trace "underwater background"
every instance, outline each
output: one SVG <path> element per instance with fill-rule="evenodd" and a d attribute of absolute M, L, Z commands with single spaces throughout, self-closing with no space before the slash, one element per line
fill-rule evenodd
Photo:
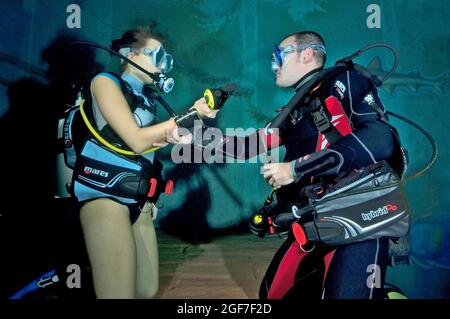
<path fill-rule="evenodd" d="M 388 269 L 388 281 L 400 287 L 409 298 L 450 298 L 450 187 L 449 152 L 450 13 L 447 0 L 394 1 L 268 0 L 165 0 L 139 1 L 95 0 L 87 1 L 28 0 L 0 1 L 0 119 L 3 177 L 0 182 L 0 218 L 4 239 L 2 244 L 7 251 L 16 249 L 15 238 L 38 233 L 39 221 L 48 219 L 51 224 L 56 220 L 45 215 L 46 207 L 51 207 L 55 177 L 53 145 L 54 133 L 52 120 L 62 112 L 73 97 L 70 84 L 88 74 L 103 70 L 118 71 L 119 60 L 104 52 L 78 49 L 75 53 L 67 51 L 67 44 L 77 39 L 94 41 L 107 46 L 127 29 L 153 22 L 166 39 L 165 47 L 175 58 L 174 70 L 170 74 L 175 80 L 175 90 L 165 97 L 177 112 L 184 110 L 203 94 L 205 88 L 216 88 L 232 82 L 238 87 L 218 116 L 211 124 L 221 128 L 260 128 L 289 100 L 293 91 L 276 88 L 270 66 L 272 47 L 290 33 L 305 30 L 318 31 L 327 43 L 327 65 L 372 43 L 385 42 L 397 48 L 401 61 L 396 72 L 380 90 L 381 99 L 389 110 L 407 117 L 425 128 L 434 138 L 439 148 L 438 160 L 426 173 L 407 182 L 406 188 L 412 211 L 411 247 L 412 255 L 411 266 L 401 265 Z M 261 206 L 270 189 L 260 175 L 261 163 L 174 165 L 170 160 L 170 147 L 160 151 L 166 177 L 176 180 L 173 196 L 162 198 L 164 207 L 160 211 L 156 223 L 160 229 L 194 243 L 211 241 L 217 234 L 232 234 L 243 229 L 250 215 Z M 423 167 L 431 157 L 431 146 L 420 132 L 404 123 L 392 118 L 409 153 L 410 163 L 407 173 L 412 174 Z M 391 68 L 394 59 L 389 51 L 375 48 L 362 55 L 355 61 L 381 74 Z M 71 3 L 81 8 L 79 26 L 70 25 Z M 374 3 L 379 10 L 381 23 L 374 25 L 370 23 Z M 48 247 L 54 238 L 49 234 L 45 224 L 45 244 L 34 242 L 35 247 Z M 168 118 L 162 108 L 158 113 L 161 119 Z"/>

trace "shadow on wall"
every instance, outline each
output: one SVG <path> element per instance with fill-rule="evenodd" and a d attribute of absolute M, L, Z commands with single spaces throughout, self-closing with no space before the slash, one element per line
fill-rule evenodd
<path fill-rule="evenodd" d="M 70 217 L 66 203 L 54 199 L 54 181 L 56 152 L 58 151 L 57 136 L 57 120 L 66 108 L 66 104 L 73 103 L 79 87 L 89 79 L 93 73 L 100 70 L 101 66 L 95 63 L 94 52 L 84 49 L 73 49 L 69 44 L 80 39 L 62 33 L 42 52 L 41 60 L 49 65 L 46 72 L 36 67 L 17 63 L 9 63 L 21 68 L 26 68 L 31 74 L 40 76 L 40 79 L 29 77 L 13 82 L 3 81 L 2 84 L 8 86 L 9 110 L 0 120 L 0 144 L 2 148 L 1 164 L 4 169 L 0 181 L 0 225 L 2 260 L 6 260 L 1 280 L 1 297 L 8 297 L 33 279 L 58 265 L 67 254 L 73 256 L 77 233 L 62 225 L 68 225 Z M 5 63 L 14 62 L 14 55 L 1 54 L 0 57 Z"/>
<path fill-rule="evenodd" d="M 211 228 L 206 217 L 211 207 L 211 195 L 212 191 L 206 180 L 202 175 L 199 165 L 207 165 L 214 172 L 220 168 L 220 165 L 198 164 L 178 164 L 172 169 L 165 172 L 165 176 L 176 181 L 185 183 L 187 187 L 186 193 L 186 197 L 180 207 L 171 211 L 159 221 L 160 229 L 171 235 L 176 236 L 192 244 L 206 243 L 211 241 L 215 238 L 228 235 L 245 233 L 249 231 L 247 218 L 234 226 L 220 229 Z M 239 200 L 237 195 L 232 192 L 230 187 L 226 185 L 226 181 L 218 180 L 227 191 L 228 195 Z"/>

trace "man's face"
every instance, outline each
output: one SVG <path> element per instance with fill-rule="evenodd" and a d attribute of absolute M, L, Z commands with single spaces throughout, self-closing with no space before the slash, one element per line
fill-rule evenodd
<path fill-rule="evenodd" d="M 276 80 L 276 85 L 280 87 L 290 87 L 294 85 L 304 75 L 310 71 L 306 63 L 311 62 L 312 54 L 312 49 L 308 48 L 300 52 L 296 50 L 292 52 L 285 55 L 283 62 L 281 67 L 276 68 L 275 72 Z M 279 45 L 279 48 L 282 50 L 290 45 L 297 46 L 294 35 L 282 41 Z"/>

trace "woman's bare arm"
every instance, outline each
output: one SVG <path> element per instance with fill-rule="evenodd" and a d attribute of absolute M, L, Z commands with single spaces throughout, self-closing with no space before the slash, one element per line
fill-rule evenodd
<path fill-rule="evenodd" d="M 173 130 L 176 125 L 174 118 L 145 128 L 140 128 L 137 124 L 126 100 L 121 90 L 112 79 L 104 76 L 97 76 L 92 83 L 92 93 L 96 100 L 101 113 L 105 120 L 126 144 L 131 149 L 136 153 L 140 153 L 150 148 L 155 144 L 165 141 L 166 134 L 166 130 Z"/>

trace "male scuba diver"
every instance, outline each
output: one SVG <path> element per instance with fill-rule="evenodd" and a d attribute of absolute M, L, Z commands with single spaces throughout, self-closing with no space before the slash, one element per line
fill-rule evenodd
<path fill-rule="evenodd" d="M 215 145 L 215 156 L 225 156 L 247 159 L 283 145 L 286 149 L 283 162 L 265 164 L 262 171 L 265 181 L 273 187 L 277 202 L 266 216 L 260 216 L 262 221 L 265 217 L 269 227 L 251 229 L 257 233 L 269 229 L 279 229 L 288 234 L 288 238 L 275 255 L 260 286 L 260 298 L 324 298 L 331 299 L 344 298 L 367 299 L 384 298 L 383 284 L 389 260 L 389 238 L 405 236 L 409 229 L 409 216 L 406 209 L 400 212 L 402 203 L 383 205 L 378 209 L 356 214 L 355 221 L 345 215 L 323 218 L 300 214 L 298 209 L 311 203 L 310 193 L 314 193 L 316 199 L 328 192 L 321 186 L 327 181 L 340 181 L 339 177 L 347 176 L 346 184 L 350 184 L 362 177 L 366 180 L 378 175 L 379 167 L 388 167 L 388 172 L 397 169 L 400 180 L 404 170 L 404 156 L 395 130 L 388 122 L 385 109 L 378 96 L 376 86 L 368 76 L 359 71 L 350 63 L 325 69 L 326 49 L 324 39 L 317 33 L 310 30 L 289 35 L 274 47 L 272 65 L 277 87 L 294 89 L 294 97 L 265 128 L 248 137 L 225 136 L 219 145 Z M 395 231 L 385 231 L 395 220 Z M 258 147 L 248 147 L 256 138 Z M 283 222 L 281 216 L 289 216 L 288 223 Z M 379 180 L 371 180 L 372 185 L 378 185 Z M 365 167 L 372 167 L 367 175 Z M 307 243 L 306 237 L 315 239 Z M 382 196 L 370 193 L 370 197 Z M 363 221 L 354 222 L 362 216 Z M 348 185 L 338 190 L 349 189 Z"/>

